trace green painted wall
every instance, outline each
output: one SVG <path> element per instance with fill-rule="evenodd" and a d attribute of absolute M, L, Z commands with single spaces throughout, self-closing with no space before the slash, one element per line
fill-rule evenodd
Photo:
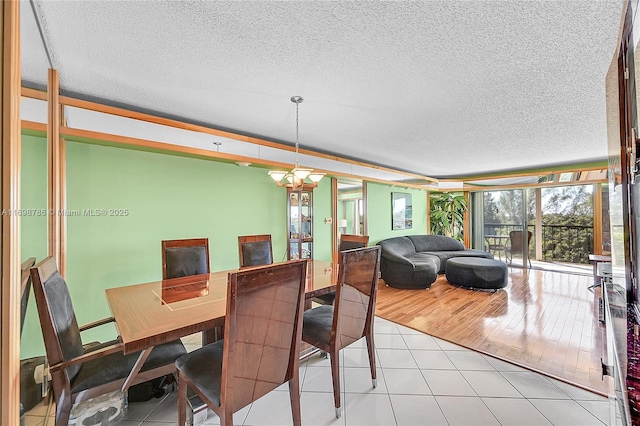
<path fill-rule="evenodd" d="M 183 157 L 72 142 L 67 143 L 67 212 L 80 214 L 67 217 L 67 279 L 79 323 L 84 324 L 110 315 L 104 293 L 104 289 L 161 279 L 161 240 L 168 239 L 205 237 L 209 239 L 211 270 L 238 268 L 237 235 L 271 233 L 275 261 L 282 261 L 286 255 L 286 189 L 275 186 L 264 169 Z M 314 259 L 331 260 L 331 226 L 324 224 L 324 218 L 331 215 L 331 188 L 329 179 L 324 179 L 314 193 Z M 33 180 L 27 183 L 39 190 L 33 195 L 38 202 L 46 201 L 46 145 L 42 139 L 42 146 L 23 156 L 23 175 L 45 155 L 44 175 L 29 175 Z M 22 358 L 44 353 L 36 314 L 23 335 Z M 23 221 L 23 242 L 32 237 L 38 244 L 42 241 L 45 252 L 39 251 L 38 261 L 46 254 L 46 218 L 43 230 L 27 230 Z M 110 325 L 82 335 L 84 341 L 103 340 L 114 337 L 115 330 Z M 107 216 L 91 216 L 84 213 L 89 210 L 107 211 Z M 22 194 L 25 198 L 32 189 L 23 184 Z M 27 254 L 26 243 L 21 250 L 24 258 Z M 29 145 L 30 140 L 25 137 L 22 145 Z"/>
<path fill-rule="evenodd" d="M 367 182 L 367 205 L 369 245 L 374 245 L 381 240 L 392 237 L 417 234 L 427 234 L 427 192 L 420 190 L 399 188 L 375 183 Z M 412 213 L 413 225 L 411 229 L 395 230 L 391 230 L 392 219 L 391 196 L 392 192 L 412 193 Z"/>
<path fill-rule="evenodd" d="M 21 187 L 20 200 L 21 209 L 26 212 L 37 213 L 33 215 L 23 215 L 20 219 L 20 234 L 21 256 L 22 261 L 34 256 L 38 261 L 47 256 L 47 217 L 43 214 L 47 208 L 47 150 L 46 139 L 38 137 L 22 135 Z M 28 303 L 27 316 L 22 333 L 21 346 L 21 358 L 27 358 L 32 356 L 44 354 L 44 346 L 36 308 L 35 298 L 32 291 Z"/>

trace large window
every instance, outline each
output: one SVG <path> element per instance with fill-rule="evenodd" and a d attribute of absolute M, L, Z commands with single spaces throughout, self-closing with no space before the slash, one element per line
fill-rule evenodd
<path fill-rule="evenodd" d="M 540 260 L 546 261 L 589 264 L 588 255 L 594 252 L 594 224 L 593 201 L 593 185 L 576 185 L 572 186 L 544 188 L 540 189 L 541 209 L 537 212 L 542 216 L 536 223 L 539 228 L 538 233 L 541 239 L 538 256 Z"/>
<path fill-rule="evenodd" d="M 519 266 L 524 265 L 524 256 L 528 255 L 531 260 L 578 264 L 589 264 L 588 255 L 594 252 L 594 216 L 593 185 L 556 186 L 545 188 L 534 188 L 513 190 L 487 191 L 483 192 L 483 234 L 486 250 L 491 251 L 496 258 Z M 523 254 L 524 248 L 511 250 L 512 246 L 519 243 L 513 239 L 528 240 L 528 251 Z M 524 228 L 529 232 L 523 235 Z"/>

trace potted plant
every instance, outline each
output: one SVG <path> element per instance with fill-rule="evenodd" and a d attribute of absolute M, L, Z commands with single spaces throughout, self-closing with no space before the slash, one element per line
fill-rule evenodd
<path fill-rule="evenodd" d="M 456 239 L 462 241 L 463 237 L 464 213 L 468 210 L 467 200 L 462 192 L 444 192 L 442 193 L 434 193 L 430 195 L 430 229 L 432 234 L 436 234 L 448 236 Z"/>

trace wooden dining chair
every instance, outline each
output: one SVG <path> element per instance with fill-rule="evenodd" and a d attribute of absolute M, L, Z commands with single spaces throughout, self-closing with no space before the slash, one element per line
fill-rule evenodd
<path fill-rule="evenodd" d="M 127 377 L 138 360 L 140 353 L 124 355 L 122 342 L 117 339 L 85 350 L 80 334 L 84 331 L 114 321 L 110 317 L 84 326 L 78 326 L 67 284 L 58 271 L 55 258 L 50 256 L 38 263 L 30 270 L 39 318 L 43 334 L 46 354 L 49 365 L 56 408 L 56 426 L 64 426 L 68 424 L 71 409 L 73 404 L 110 392 L 121 389 Z M 134 385 L 155 378 L 175 373 L 175 360 L 186 353 L 185 346 L 177 340 L 154 347 L 139 372 L 130 384 Z"/>
<path fill-rule="evenodd" d="M 230 273 L 228 277 L 227 306 L 225 325 L 225 338 L 181 357 L 176 362 L 179 377 L 178 410 L 178 424 L 184 426 L 186 419 L 187 397 L 187 386 L 219 416 L 221 425 L 232 425 L 234 413 L 288 381 L 294 425 L 301 425 L 299 386 L 299 363 L 303 305 L 307 264 L 307 260 L 295 260 L 289 262 L 253 268 Z"/>
<path fill-rule="evenodd" d="M 196 239 L 189 239 L 167 240 L 162 241 L 162 268 L 163 280 L 210 273 L 208 238 L 198 238 Z M 202 344 L 204 345 L 222 338 L 224 329 L 223 319 L 216 320 L 213 327 L 202 332 Z"/>
<path fill-rule="evenodd" d="M 339 251 L 343 251 L 353 249 L 365 247 L 368 245 L 369 240 L 369 236 L 365 235 L 342 234 L 340 237 Z"/>
<path fill-rule="evenodd" d="M 162 264 L 163 280 L 168 279 L 201 274 L 210 273 L 208 238 L 198 238 L 196 239 L 189 239 L 167 240 L 162 241 Z"/>
<path fill-rule="evenodd" d="M 373 329 L 380 262 L 380 246 L 343 251 L 339 268 L 339 280 L 337 284 L 336 299 L 334 305 L 321 305 L 305 312 L 303 318 L 302 340 L 326 352 L 330 358 L 336 416 L 341 416 L 339 351 L 365 336 L 366 340 L 373 387 L 377 386 L 374 348 Z"/>
<path fill-rule="evenodd" d="M 345 234 L 341 234 L 340 240 L 339 251 L 345 251 L 347 250 L 365 247 L 368 245 L 369 240 L 369 236 L 357 235 Z M 334 292 L 333 292 L 318 296 L 312 299 L 316 303 L 324 305 L 331 305 L 335 302 L 336 293 Z"/>
<path fill-rule="evenodd" d="M 271 234 L 264 234 L 262 235 L 256 235 L 238 236 L 239 261 L 240 267 L 268 265 L 273 263 L 273 256 Z"/>

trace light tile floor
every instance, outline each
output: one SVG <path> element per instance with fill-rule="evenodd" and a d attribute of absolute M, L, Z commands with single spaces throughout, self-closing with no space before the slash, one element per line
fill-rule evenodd
<path fill-rule="evenodd" d="M 301 363 L 300 373 L 302 418 L 302 425 L 376 426 L 409 425 L 567 425 L 583 426 L 608 424 L 609 406 L 606 398 L 499 360 L 452 344 L 380 318 L 376 318 L 375 333 L 378 374 L 378 387 L 372 388 L 364 339 L 341 351 L 341 372 L 343 416 L 335 419 L 329 360 L 318 354 Z M 292 425 L 288 389 L 285 385 L 234 414 L 234 425 L 270 426 Z M 176 391 L 162 398 L 142 403 L 130 403 L 126 418 L 117 424 L 124 426 L 160 426 L 177 423 Z M 199 334 L 182 339 L 189 351 L 199 348 Z M 219 425 L 219 418 L 210 411 L 204 425 Z"/>

